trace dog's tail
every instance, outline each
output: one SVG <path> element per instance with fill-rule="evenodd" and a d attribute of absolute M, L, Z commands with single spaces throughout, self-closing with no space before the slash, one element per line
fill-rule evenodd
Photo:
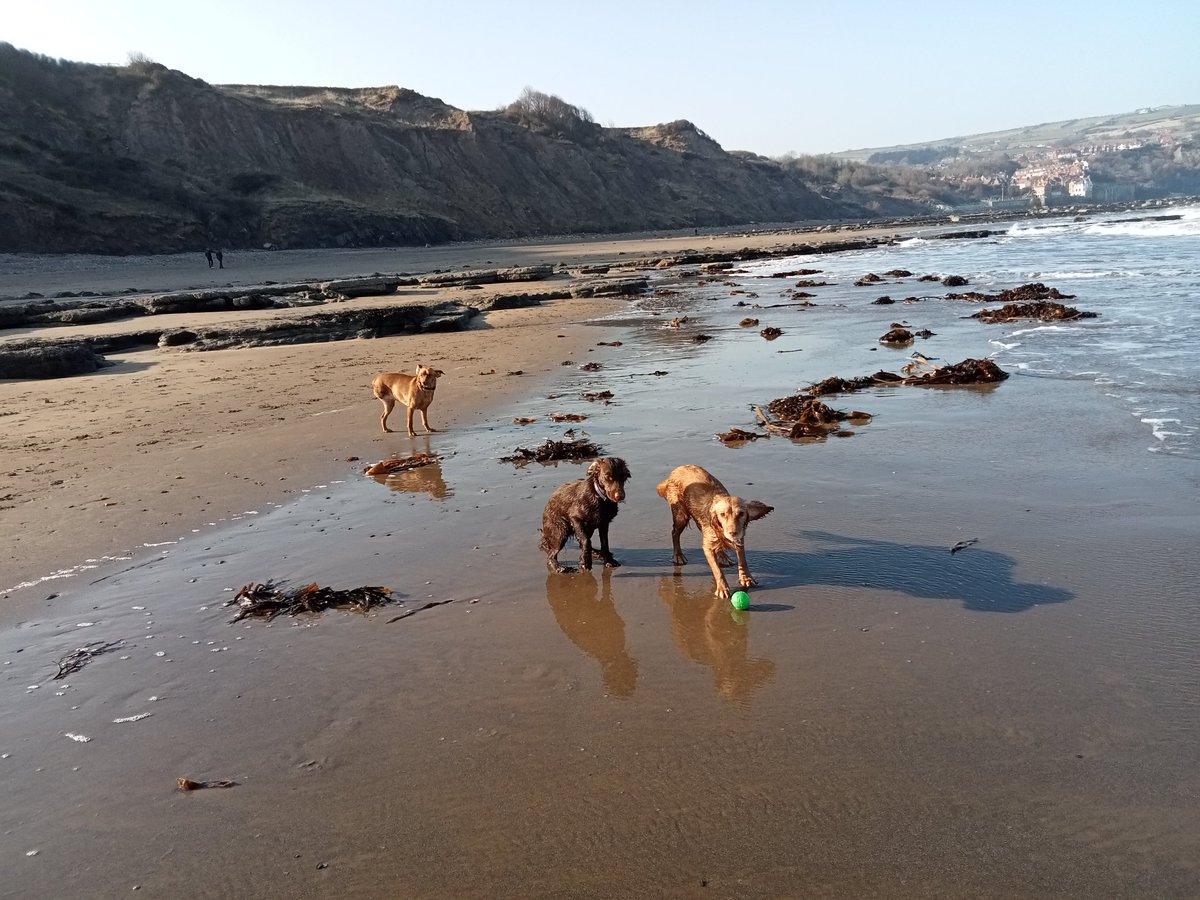
<path fill-rule="evenodd" d="M 665 481 L 656 486 L 656 491 L 661 498 L 667 499 L 669 481 Z"/>

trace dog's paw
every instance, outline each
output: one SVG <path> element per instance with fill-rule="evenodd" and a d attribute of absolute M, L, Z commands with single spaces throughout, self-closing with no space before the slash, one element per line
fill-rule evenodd
<path fill-rule="evenodd" d="M 743 588 L 748 588 L 757 586 L 758 584 L 757 580 L 747 573 L 739 574 L 739 585 Z"/>
<path fill-rule="evenodd" d="M 616 568 L 621 566 L 619 561 L 612 557 L 608 557 L 605 561 L 605 568 Z"/>
<path fill-rule="evenodd" d="M 724 600 L 728 600 L 730 596 L 730 591 L 728 585 L 723 583 L 717 583 L 715 589 L 714 594 L 717 599 Z"/>
<path fill-rule="evenodd" d="M 687 558 L 681 553 L 674 555 L 672 562 L 676 566 L 681 566 L 687 564 Z"/>
<path fill-rule="evenodd" d="M 726 551 L 723 550 L 716 553 L 715 558 L 718 565 L 722 567 L 727 567 L 733 565 L 733 560 Z"/>

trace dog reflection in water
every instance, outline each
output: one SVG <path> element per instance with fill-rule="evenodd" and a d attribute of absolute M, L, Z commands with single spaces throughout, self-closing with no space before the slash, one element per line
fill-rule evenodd
<path fill-rule="evenodd" d="M 670 613 L 674 638 L 682 656 L 712 669 L 715 688 L 719 696 L 728 701 L 745 701 L 774 676 L 775 666 L 772 660 L 748 656 L 747 640 L 749 630 L 746 613 L 731 610 L 729 604 L 714 600 L 710 591 L 689 591 L 685 589 L 683 577 L 677 576 L 662 576 L 659 582 L 659 596 Z"/>
<path fill-rule="evenodd" d="M 386 485 L 390 490 L 409 493 L 424 493 L 436 500 L 443 500 L 453 496 L 453 491 L 443 479 L 440 463 L 432 463 L 416 468 L 394 473 L 390 475 L 381 475 L 371 476 L 381 484 Z"/>
<path fill-rule="evenodd" d="M 582 651 L 599 662 L 606 693 L 626 698 L 634 693 L 638 675 L 638 663 L 627 651 L 624 622 L 616 610 L 611 593 L 611 570 L 604 568 L 599 582 L 590 572 L 584 571 L 577 576 L 566 578 L 550 575 L 546 582 L 547 600 L 558 624 L 564 635 Z"/>

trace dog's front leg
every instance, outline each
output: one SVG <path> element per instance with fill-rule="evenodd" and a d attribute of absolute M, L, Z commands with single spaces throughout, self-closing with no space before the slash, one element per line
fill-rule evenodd
<path fill-rule="evenodd" d="M 703 550 L 710 566 L 714 578 L 715 588 L 714 592 L 716 597 L 723 600 L 728 599 L 730 595 L 729 586 L 718 562 L 717 555 L 719 546 L 716 542 L 705 539 L 703 543 Z"/>
<path fill-rule="evenodd" d="M 420 412 L 423 425 L 427 433 L 432 433 L 436 431 L 428 423 L 426 410 L 422 409 Z"/>
<path fill-rule="evenodd" d="M 406 425 L 408 436 L 415 436 L 415 432 L 413 426 L 413 416 L 414 410 L 412 406 L 406 406 Z"/>
<path fill-rule="evenodd" d="M 602 520 L 599 526 L 600 548 L 600 556 L 604 561 L 606 568 L 615 568 L 621 565 L 612 555 L 609 548 L 608 529 L 609 522 Z"/>
<path fill-rule="evenodd" d="M 737 557 L 739 585 L 743 588 L 749 588 L 757 585 L 757 581 L 752 576 L 749 571 L 745 555 L 745 551 L 743 546 L 735 546 L 735 552 Z"/>
<path fill-rule="evenodd" d="M 681 549 L 680 538 L 682 532 L 690 522 L 690 513 L 682 506 L 671 505 L 673 521 L 672 529 L 673 565 L 678 566 L 686 565 L 687 560 Z"/>

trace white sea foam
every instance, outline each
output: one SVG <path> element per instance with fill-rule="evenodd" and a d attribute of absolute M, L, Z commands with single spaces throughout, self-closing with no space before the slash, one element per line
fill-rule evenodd
<path fill-rule="evenodd" d="M 1114 236 L 1139 238 L 1143 237 L 1152 238 L 1200 236 L 1200 220 L 1190 220 L 1185 218 L 1180 220 L 1158 221 L 1096 223 L 1084 229 L 1083 234 L 1108 237 Z"/>

